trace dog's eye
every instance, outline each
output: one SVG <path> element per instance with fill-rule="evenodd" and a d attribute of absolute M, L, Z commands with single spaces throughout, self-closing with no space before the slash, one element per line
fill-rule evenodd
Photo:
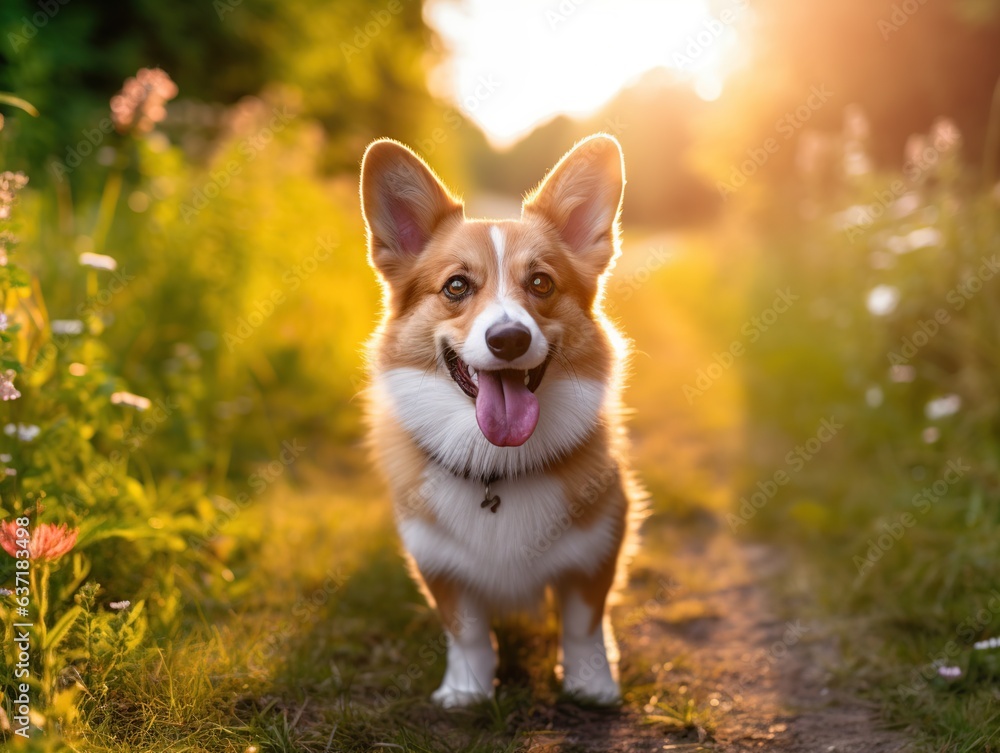
<path fill-rule="evenodd" d="M 447 281 L 443 289 L 444 294 L 451 300 L 458 300 L 465 296 L 471 289 L 471 285 L 467 279 L 461 276 L 454 276 Z"/>
<path fill-rule="evenodd" d="M 542 273 L 536 273 L 530 277 L 530 288 L 531 292 L 540 297 L 545 297 L 551 294 L 555 288 L 554 282 L 549 275 Z"/>

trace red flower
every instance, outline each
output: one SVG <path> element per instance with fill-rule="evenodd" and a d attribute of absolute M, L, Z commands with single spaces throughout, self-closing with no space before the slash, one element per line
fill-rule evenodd
<path fill-rule="evenodd" d="M 70 529 L 67 525 L 39 524 L 33 527 L 28 544 L 29 559 L 37 561 L 56 561 L 71 550 L 77 541 L 79 529 Z M 10 555 L 16 557 L 18 551 L 24 550 L 21 544 L 23 539 L 17 539 L 17 531 L 20 527 L 13 519 L 0 523 L 0 546 Z"/>

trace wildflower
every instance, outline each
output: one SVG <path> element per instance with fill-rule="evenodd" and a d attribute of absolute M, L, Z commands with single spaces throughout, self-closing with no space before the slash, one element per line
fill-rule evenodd
<path fill-rule="evenodd" d="M 889 376 L 891 381 L 898 383 L 909 383 L 914 381 L 916 377 L 916 371 L 913 366 L 901 364 L 890 366 Z"/>
<path fill-rule="evenodd" d="M 962 140 L 960 132 L 955 123 L 951 119 L 942 117 L 935 120 L 931 127 L 930 134 L 930 140 L 936 150 L 946 155 L 957 152 L 961 145 Z"/>
<path fill-rule="evenodd" d="M 80 320 L 52 320 L 50 324 L 52 333 L 58 335 L 78 335 L 82 333 L 84 329 L 84 323 Z"/>
<path fill-rule="evenodd" d="M 176 96 L 178 92 L 177 86 L 163 70 L 142 68 L 138 71 L 135 77 L 130 77 L 125 81 L 121 91 L 110 100 L 111 119 L 119 133 L 148 133 L 156 123 L 161 122 L 166 116 L 165 103 Z"/>
<path fill-rule="evenodd" d="M 925 405 L 925 415 L 929 420 L 934 420 L 946 417 L 954 414 L 961 408 L 961 399 L 958 395 L 953 394 L 932 400 Z"/>
<path fill-rule="evenodd" d="M 863 141 L 869 138 L 870 134 L 870 124 L 867 116 L 864 110 L 860 105 L 854 103 L 847 106 L 844 111 L 844 137 L 850 140 Z"/>
<path fill-rule="evenodd" d="M 939 246 L 943 244 L 943 236 L 941 232 L 935 228 L 931 227 L 924 227 L 912 231 L 905 236 L 907 244 L 910 250 L 916 250 L 921 248 Z"/>
<path fill-rule="evenodd" d="M 911 191 L 899 197 L 891 206 L 890 210 L 893 217 L 899 219 L 907 216 L 911 214 L 919 208 L 921 204 L 921 198 L 918 193 Z"/>
<path fill-rule="evenodd" d="M 79 263 L 84 266 L 111 271 L 117 269 L 117 261 L 112 257 L 106 255 L 89 252 L 85 252 L 79 255 Z"/>
<path fill-rule="evenodd" d="M 974 649 L 981 650 L 1000 648 L 1000 637 L 994 637 L 986 640 L 979 641 L 974 644 Z"/>
<path fill-rule="evenodd" d="M 0 462 L 7 463 L 11 462 L 12 458 L 12 455 L 8 453 L 2 453 L 0 456 Z"/>
<path fill-rule="evenodd" d="M 0 219 L 8 219 L 11 214 L 11 210 L 15 200 L 17 192 L 26 186 L 28 182 L 28 178 L 23 173 L 19 172 L 3 171 L 0 175 Z"/>
<path fill-rule="evenodd" d="M 132 603 L 128 600 L 121 600 L 123 601 L 111 602 L 108 606 L 113 610 L 119 611 L 127 609 Z"/>
<path fill-rule="evenodd" d="M 921 134 L 912 134 L 907 140 L 904 149 L 904 166 L 911 170 L 921 171 L 925 169 L 927 160 L 925 155 L 928 151 L 928 146 L 926 137 Z"/>
<path fill-rule="evenodd" d="M 127 405 L 135 408 L 139 411 L 143 411 L 147 409 L 151 406 L 151 402 L 148 398 L 123 391 L 112 393 L 111 398 L 112 404 L 117 404 Z"/>
<path fill-rule="evenodd" d="M 4 313 L 0 312 L 0 331 L 6 331 L 9 325 L 9 321 L 7 315 Z"/>
<path fill-rule="evenodd" d="M 873 385 L 866 390 L 865 396 L 865 400 L 868 406 L 872 408 L 877 408 L 882 404 L 884 397 L 882 389 L 877 385 Z"/>
<path fill-rule="evenodd" d="M 871 171 L 871 163 L 865 144 L 870 136 L 870 124 L 864 111 L 858 104 L 852 104 L 845 109 L 844 132 L 844 145 L 843 166 L 845 174 L 849 176 L 855 176 L 867 174 Z"/>
<path fill-rule="evenodd" d="M 877 316 L 883 316 L 889 314 L 894 311 L 898 304 L 900 296 L 898 289 L 892 286 L 886 285 L 878 285 L 870 291 L 867 297 L 866 305 L 870 313 Z"/>
<path fill-rule="evenodd" d="M 40 434 L 40 429 L 37 425 L 29 424 L 18 424 L 8 423 L 4 428 L 4 433 L 9 436 L 17 436 L 20 441 L 32 441 Z"/>
<path fill-rule="evenodd" d="M 938 674 L 942 677 L 949 679 L 956 679 L 962 676 L 962 671 L 960 667 L 954 666 L 938 666 Z"/>
<path fill-rule="evenodd" d="M 13 593 L 14 592 L 9 589 L 5 588 L 0 588 L 0 597 L 4 597 L 12 595 Z"/>
<path fill-rule="evenodd" d="M 12 370 L 7 370 L 4 374 L 0 375 L 0 400 L 6 401 L 13 400 L 20 398 L 21 394 L 16 388 L 13 383 L 14 378 L 17 374 Z"/>
<path fill-rule="evenodd" d="M 873 211 L 877 208 L 872 205 L 864 204 L 862 205 L 853 205 L 835 214 L 831 217 L 835 229 L 844 231 L 857 227 L 864 227 L 872 223 L 873 217 Z"/>
<path fill-rule="evenodd" d="M 28 544 L 29 558 L 33 560 L 54 562 L 70 551 L 76 543 L 79 532 L 76 528 L 70 528 L 65 524 L 58 525 L 50 524 L 39 524 L 33 528 Z M 17 552 L 23 549 L 16 536 L 18 526 L 16 521 L 8 520 L 0 524 L 0 546 L 13 557 L 17 557 Z"/>

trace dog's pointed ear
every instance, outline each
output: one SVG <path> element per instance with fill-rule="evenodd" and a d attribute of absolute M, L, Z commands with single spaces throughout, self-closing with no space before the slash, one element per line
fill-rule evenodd
<path fill-rule="evenodd" d="M 449 191 L 422 159 L 404 145 L 388 139 L 374 141 L 367 149 L 362 162 L 360 186 L 362 209 L 368 233 L 370 261 L 387 279 L 391 279 L 394 272 L 406 267 L 423 251 L 435 229 L 447 217 L 463 215 L 463 205 Z"/>
<path fill-rule="evenodd" d="M 596 134 L 581 141 L 560 160 L 533 192 L 525 198 L 523 213 L 540 213 L 552 223 L 572 253 L 586 265 L 595 277 L 603 273 L 617 253 L 619 216 L 625 180 L 622 152 L 618 140 L 607 134 Z"/>

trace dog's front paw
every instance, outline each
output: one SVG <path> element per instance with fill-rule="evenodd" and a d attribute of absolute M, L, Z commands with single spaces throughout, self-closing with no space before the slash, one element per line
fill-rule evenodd
<path fill-rule="evenodd" d="M 433 702 L 445 709 L 463 708 L 468 707 L 492 698 L 492 692 L 486 692 L 480 689 L 465 689 L 453 686 L 446 682 L 433 693 L 431 697 Z"/>
<path fill-rule="evenodd" d="M 571 698 L 587 705 L 612 706 L 621 704 L 621 692 L 618 684 L 611 676 L 599 677 L 592 677 L 586 680 L 579 677 L 567 676 L 563 684 L 563 692 Z"/>

